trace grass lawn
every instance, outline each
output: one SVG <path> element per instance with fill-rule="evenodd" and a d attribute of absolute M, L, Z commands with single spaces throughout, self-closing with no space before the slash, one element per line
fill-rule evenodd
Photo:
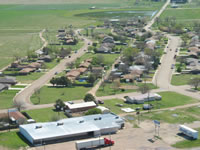
<path fill-rule="evenodd" d="M 33 73 L 32 73 L 28 75 L 24 75 L 16 76 L 17 81 L 21 83 L 25 83 L 28 84 L 34 81 L 35 80 L 37 80 L 39 78 L 43 75 L 45 74 L 42 72 L 35 72 Z"/>
<path fill-rule="evenodd" d="M 188 140 L 190 139 L 186 140 L 185 140 L 178 142 L 177 143 L 172 145 L 173 147 L 180 148 L 185 148 L 183 149 L 188 148 L 199 147 L 200 145 L 200 135 L 199 135 L 198 139 L 199 137 L 199 139 L 195 140 Z M 200 132 L 200 128 L 196 129 L 194 129 Z"/>
<path fill-rule="evenodd" d="M 176 86 L 183 85 L 187 85 L 190 79 L 192 78 L 199 77 L 199 75 L 187 74 L 182 74 L 178 75 L 173 75 L 172 77 L 171 84 Z"/>
<path fill-rule="evenodd" d="M 15 85 L 11 86 L 11 88 L 25 88 L 27 86 L 23 85 Z"/>
<path fill-rule="evenodd" d="M 85 54 L 81 57 L 78 59 L 77 59 L 76 63 L 80 63 L 85 60 L 89 58 L 91 58 L 102 55 L 103 56 L 105 61 L 105 65 L 110 66 L 114 63 L 114 61 L 121 55 L 119 54 L 97 54 L 91 53 L 87 53 Z"/>
<path fill-rule="evenodd" d="M 20 147 L 24 147 L 28 146 L 27 142 L 18 131 L 10 131 L 12 132 L 8 132 L 0 133 L 0 144 L 1 146 L 10 148 L 15 149 L 19 149 Z"/>
<path fill-rule="evenodd" d="M 37 122 L 48 122 L 52 121 L 52 117 L 57 116 L 58 116 L 62 119 L 63 118 L 67 118 L 64 114 L 64 112 L 55 112 L 53 109 L 55 108 L 42 108 L 44 109 L 29 110 L 25 111 Z M 46 115 L 41 115 L 41 114 L 45 114 Z"/>
<path fill-rule="evenodd" d="M 125 91 L 120 90 L 120 89 L 116 91 L 113 89 L 113 84 L 111 83 L 106 83 L 105 88 L 104 86 L 104 90 L 102 86 L 100 86 L 100 87 L 96 93 L 96 96 L 105 96 L 119 94 L 126 93 L 135 92 L 139 90 L 137 89 L 125 89 Z M 123 86 L 124 85 L 136 85 L 132 83 L 122 83 L 121 85 Z M 157 87 L 152 84 L 148 84 L 152 89 L 156 89 Z M 142 83 L 137 83 L 137 86 L 140 86 L 141 84 Z"/>
<path fill-rule="evenodd" d="M 200 121 L 200 115 L 199 117 L 200 109 L 197 105 L 196 107 L 192 107 L 181 109 L 174 110 L 170 110 L 159 112 L 155 112 L 147 113 L 143 114 L 143 119 L 157 120 L 170 123 L 179 123 L 177 124 L 192 123 L 194 121 Z"/>
<path fill-rule="evenodd" d="M 186 96 L 178 94 L 179 93 L 171 92 L 161 92 L 157 94 L 160 94 L 162 96 L 162 100 L 161 101 L 157 101 L 149 102 L 154 105 L 154 109 L 166 108 L 171 107 L 182 105 L 190 103 L 197 101 L 196 100 Z M 113 112 L 117 114 L 123 113 L 123 111 L 121 111 L 121 108 L 128 108 L 126 107 L 132 108 L 134 109 L 138 107 L 142 108 L 143 106 L 143 104 L 127 104 L 123 102 L 125 101 L 118 99 L 112 99 L 110 100 L 105 100 L 103 106 L 107 107 L 108 108 Z M 116 106 L 116 103 L 123 104 L 123 107 Z M 154 117 L 159 118 L 161 117 L 160 115 L 159 117 L 160 113 L 158 113 L 158 117 L 155 115 L 152 116 Z M 196 110 L 195 110 L 197 115 L 198 111 Z M 200 107 L 199 109 L 199 114 L 200 112 Z M 187 110 L 188 112 L 190 111 L 188 110 Z M 152 113 L 155 114 L 157 113 Z"/>
<path fill-rule="evenodd" d="M 40 93 L 40 97 L 41 101 L 40 104 L 56 103 L 54 102 L 58 99 L 62 99 L 63 101 L 67 101 L 74 100 L 83 99 L 85 95 L 85 94 L 91 89 L 86 87 L 80 86 L 78 86 L 70 88 L 60 88 L 44 86 L 44 87 L 41 88 Z M 34 104 L 38 104 L 38 98 L 37 98 L 34 93 L 31 98 L 31 102 Z"/>
<path fill-rule="evenodd" d="M 19 90 L 7 90 L 0 92 L 0 109 L 2 109 L 11 108 L 13 105 L 13 99 L 16 94 L 18 91 Z"/>
<path fill-rule="evenodd" d="M 193 23 L 195 21 L 199 21 L 200 17 L 199 15 L 200 11 L 200 9 L 199 8 L 195 9 L 192 8 L 188 9 L 175 9 L 169 8 L 165 10 L 164 13 L 161 14 L 161 18 L 165 18 L 167 17 L 174 16 L 174 14 L 176 14 L 176 18 L 177 22 L 182 23 L 186 24 L 184 25 L 189 25 Z"/>
<path fill-rule="evenodd" d="M 13 31 L 5 31 L 0 29 L 0 54 L 1 52 L 0 59 L 0 68 L 2 68 L 6 66 L 14 60 L 14 56 L 18 56 L 22 57 L 26 55 L 28 50 L 37 50 L 42 44 L 39 37 L 39 30 L 31 31 L 32 30 L 23 31 L 25 30 Z"/>

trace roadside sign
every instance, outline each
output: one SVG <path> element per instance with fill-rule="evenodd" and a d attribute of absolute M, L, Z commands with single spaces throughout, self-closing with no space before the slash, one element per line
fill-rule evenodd
<path fill-rule="evenodd" d="M 160 122 L 156 120 L 153 120 L 154 124 L 160 125 Z"/>

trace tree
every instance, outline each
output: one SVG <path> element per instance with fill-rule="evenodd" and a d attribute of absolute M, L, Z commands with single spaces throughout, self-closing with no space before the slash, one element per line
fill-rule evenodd
<path fill-rule="evenodd" d="M 126 49 L 123 51 L 123 56 L 124 56 L 126 61 L 128 61 L 128 63 L 132 63 L 137 55 L 138 55 L 139 51 L 140 50 L 136 48 L 132 48 L 130 47 Z"/>
<path fill-rule="evenodd" d="M 88 78 L 88 83 L 91 83 L 93 85 L 96 80 L 96 76 L 94 74 L 90 74 Z"/>
<path fill-rule="evenodd" d="M 53 86 L 57 83 L 56 78 L 53 77 L 50 81 L 50 82 Z"/>
<path fill-rule="evenodd" d="M 141 85 L 138 90 L 143 94 L 149 93 L 148 94 L 148 106 L 149 104 L 149 94 L 151 89 L 150 86 L 149 87 L 146 83 L 142 85 Z"/>
<path fill-rule="evenodd" d="M 179 74 L 182 70 L 183 69 L 179 66 L 178 65 L 177 71 Z"/>
<path fill-rule="evenodd" d="M 200 77 L 196 77 L 191 79 L 190 79 L 189 83 L 192 87 L 193 85 L 196 91 L 200 85 Z"/>
<path fill-rule="evenodd" d="M 95 97 L 91 94 L 89 93 L 85 95 L 84 100 L 85 102 L 94 101 L 95 103 Z"/>
<path fill-rule="evenodd" d="M 92 115 L 97 114 L 101 114 L 102 112 L 100 109 L 96 108 L 91 108 L 93 109 L 89 109 L 85 114 L 86 115 Z"/>
<path fill-rule="evenodd" d="M 113 88 L 115 92 L 120 89 L 121 84 L 120 81 L 121 80 L 116 79 L 118 80 L 114 80 L 112 87 Z"/>
<path fill-rule="evenodd" d="M 58 111 L 63 110 L 64 110 L 65 105 L 63 101 L 61 99 L 57 99 L 59 100 L 56 100 L 56 102 L 54 106 L 55 106 L 56 110 L 60 110 Z"/>
<path fill-rule="evenodd" d="M 64 57 L 68 56 L 71 52 L 71 49 L 70 48 L 66 49 L 65 49 L 62 47 L 60 51 L 60 57 L 64 58 Z"/>
<path fill-rule="evenodd" d="M 97 56 L 93 58 L 92 63 L 94 65 L 98 65 L 98 66 L 105 63 L 105 59 L 103 55 L 97 55 Z"/>

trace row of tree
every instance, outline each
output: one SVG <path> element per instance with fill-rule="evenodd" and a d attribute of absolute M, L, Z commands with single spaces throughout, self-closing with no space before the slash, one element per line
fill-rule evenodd
<path fill-rule="evenodd" d="M 60 77 L 56 77 L 58 78 L 53 77 L 50 81 L 50 82 L 54 87 L 55 85 L 58 86 L 71 87 L 72 85 L 72 84 L 71 80 L 64 76 Z"/>

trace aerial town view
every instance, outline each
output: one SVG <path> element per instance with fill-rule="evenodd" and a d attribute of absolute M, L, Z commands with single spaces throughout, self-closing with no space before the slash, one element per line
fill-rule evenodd
<path fill-rule="evenodd" d="M 200 150 L 200 111 L 200 0 L 0 0 L 0 150 Z"/>

